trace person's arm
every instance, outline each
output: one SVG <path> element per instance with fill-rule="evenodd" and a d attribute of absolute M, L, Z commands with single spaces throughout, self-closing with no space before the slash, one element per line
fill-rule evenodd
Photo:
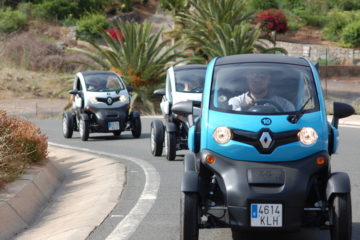
<path fill-rule="evenodd" d="M 227 104 L 232 106 L 232 110 L 237 111 L 241 111 L 248 106 L 252 104 L 252 99 L 245 96 L 249 93 L 245 93 L 241 95 L 236 97 L 230 98 Z"/>

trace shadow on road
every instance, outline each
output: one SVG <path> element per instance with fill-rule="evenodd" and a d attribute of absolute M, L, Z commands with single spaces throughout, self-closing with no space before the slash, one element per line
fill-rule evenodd
<path fill-rule="evenodd" d="M 132 134 L 130 132 L 128 133 L 123 133 L 119 136 L 107 135 L 100 135 L 98 134 L 94 136 L 89 135 L 88 141 L 100 141 L 117 140 L 136 140 L 136 138 L 133 138 Z M 143 133 L 139 139 L 143 139 L 150 138 L 150 134 L 148 133 Z M 75 139 L 80 139 L 79 135 L 72 138 Z"/>
<path fill-rule="evenodd" d="M 240 240 L 262 240 L 266 239 L 287 240 L 305 240 L 303 239 L 310 240 L 330 240 L 330 231 L 327 229 L 321 230 L 317 228 L 305 228 L 298 232 L 286 233 L 276 233 L 272 232 L 262 233 L 252 233 L 247 235 L 243 235 Z M 211 239 L 231 239 L 231 229 L 222 229 L 224 230 L 218 229 L 207 229 L 205 230 L 200 230 L 200 240 Z M 360 222 L 353 222 L 352 240 L 360 240 Z"/>

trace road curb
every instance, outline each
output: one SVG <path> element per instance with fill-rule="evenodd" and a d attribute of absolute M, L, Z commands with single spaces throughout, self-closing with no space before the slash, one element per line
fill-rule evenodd
<path fill-rule="evenodd" d="M 64 178 L 64 176 L 60 170 L 50 158 L 44 166 L 35 166 L 26 171 L 26 173 L 17 180 L 7 185 L 0 193 L 0 214 L 1 218 L 0 223 L 0 239 L 8 239 L 12 237 L 17 233 L 20 232 L 31 225 L 34 220 L 38 215 L 40 211 L 49 200 L 51 196 Z"/>

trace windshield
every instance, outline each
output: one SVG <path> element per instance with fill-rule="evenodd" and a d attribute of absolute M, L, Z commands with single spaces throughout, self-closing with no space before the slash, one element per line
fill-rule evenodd
<path fill-rule="evenodd" d="M 204 68 L 200 68 L 202 69 L 192 69 L 176 70 L 175 73 L 176 91 L 179 92 L 198 93 L 202 93 L 204 84 L 206 69 Z"/>
<path fill-rule="evenodd" d="M 110 74 L 104 73 L 100 73 L 98 74 L 86 75 L 85 78 L 85 82 L 87 90 L 87 91 L 96 92 L 104 92 L 119 91 L 124 89 L 124 87 L 120 79 L 117 75 L 109 73 Z"/>
<path fill-rule="evenodd" d="M 250 64 L 232 64 L 217 66 L 214 73 L 214 78 L 212 86 L 211 108 L 215 110 L 245 114 L 256 114 L 260 115 L 267 114 L 288 114 L 300 110 L 307 101 L 304 112 L 315 111 L 319 109 L 315 85 L 310 68 L 302 66 L 286 64 L 254 63 Z"/>

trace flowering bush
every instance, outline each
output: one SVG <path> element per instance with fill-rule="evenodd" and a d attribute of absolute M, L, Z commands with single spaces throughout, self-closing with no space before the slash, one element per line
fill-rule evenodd
<path fill-rule="evenodd" d="M 43 134 L 40 131 L 35 125 L 27 121 L 9 117 L 7 116 L 5 111 L 0 110 L 0 188 L 5 183 L 13 180 L 27 168 L 32 164 L 37 164 L 43 162 L 47 157 L 47 137 Z"/>
<path fill-rule="evenodd" d="M 106 33 L 114 39 L 118 41 L 119 41 L 119 37 L 123 42 L 125 40 L 123 35 L 122 32 L 116 29 L 111 29 L 107 30 L 104 30 Z"/>
<path fill-rule="evenodd" d="M 257 24 L 259 23 L 262 28 L 267 30 L 270 31 L 275 31 L 278 33 L 284 33 L 289 30 L 288 29 L 286 16 L 284 14 L 281 10 L 273 9 L 267 9 L 269 10 L 264 10 L 256 13 L 255 23 Z"/>

